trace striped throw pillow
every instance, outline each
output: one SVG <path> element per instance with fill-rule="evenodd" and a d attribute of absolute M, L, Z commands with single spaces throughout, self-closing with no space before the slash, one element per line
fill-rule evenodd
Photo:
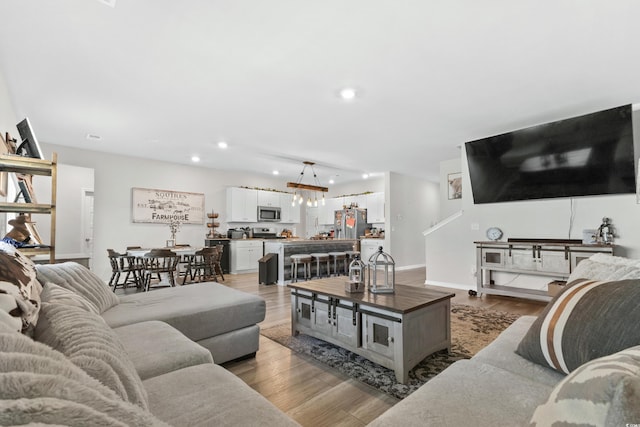
<path fill-rule="evenodd" d="M 539 406 L 533 414 L 530 426 L 570 425 L 575 426 L 628 426 L 640 421 L 640 345 L 611 355 L 588 362 L 574 371 L 556 386 L 545 403 Z"/>
<path fill-rule="evenodd" d="M 550 302 L 519 344 L 516 353 L 533 362 L 567 374 L 590 360 L 609 355 L 636 345 L 640 345 L 640 310 L 638 306 L 640 299 L 640 280 L 600 281 L 579 279 L 572 282 Z"/>

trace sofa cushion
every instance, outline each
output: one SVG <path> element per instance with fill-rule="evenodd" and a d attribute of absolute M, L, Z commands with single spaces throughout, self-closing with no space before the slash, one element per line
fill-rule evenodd
<path fill-rule="evenodd" d="M 4 312 L 0 320 L 9 324 L 15 329 L 30 334 L 37 323 L 40 300 L 41 285 L 36 278 L 34 263 L 11 245 L 5 242 L 0 242 L 0 311 Z"/>
<path fill-rule="evenodd" d="M 118 304 L 119 300 L 104 281 L 88 269 L 80 264 L 73 262 L 67 262 L 59 264 L 45 264 L 36 266 L 37 276 L 41 283 L 52 282 L 64 288 L 75 292 L 82 296 L 94 304 L 98 309 L 100 313 Z"/>
<path fill-rule="evenodd" d="M 90 301 L 81 295 L 72 291 L 61 287 L 52 282 L 48 282 L 43 286 L 43 290 L 41 294 L 41 301 L 43 304 L 48 303 L 55 303 L 69 305 L 84 309 L 95 314 L 99 314 L 98 308 Z"/>
<path fill-rule="evenodd" d="M 593 359 L 609 355 L 635 345 L 640 345 L 640 311 L 637 307 L 640 296 L 640 280 L 629 280 L 604 282 L 584 279 L 580 279 L 571 283 L 551 301 L 529 330 L 518 346 L 517 353 L 535 363 L 550 367 L 560 372 L 569 373 L 581 365 Z"/>
<path fill-rule="evenodd" d="M 597 426 L 623 426 L 640 419 L 640 345 L 617 353 L 591 361 L 578 368 L 557 385 L 550 395 L 546 403 L 536 409 L 531 420 L 531 425 L 538 426 L 564 425 Z"/>
<path fill-rule="evenodd" d="M 50 303 L 43 305 L 41 319 L 36 328 L 34 336 L 36 340 L 50 346 L 66 355 L 70 361 L 81 368 L 90 375 L 109 387 L 123 399 L 146 408 L 147 404 L 146 392 L 132 362 L 128 358 L 126 353 L 115 332 L 104 323 L 100 316 L 86 311 L 80 308 L 66 305 Z"/>
<path fill-rule="evenodd" d="M 527 425 L 535 408 L 546 400 L 553 387 L 530 380 L 516 374 L 471 359 L 456 362 L 373 421 L 369 426 L 374 427 L 389 426 L 418 427 L 431 426 L 435 427 L 464 426 L 510 427 Z"/>
<path fill-rule="evenodd" d="M 520 342 L 536 319 L 536 316 L 522 316 L 506 329 L 489 345 L 481 350 L 472 357 L 474 361 L 491 365 L 521 376 L 533 381 L 548 385 L 553 387 L 567 375 L 556 371 L 546 366 L 540 365 L 524 358 L 515 353 Z"/>
<path fill-rule="evenodd" d="M 35 342 L 30 338 L 12 331 L 0 325 L 0 415 L 0 425 L 64 425 L 87 426 L 166 426 L 166 424 L 138 406 L 122 400 L 111 390 L 73 364 L 62 354 L 43 344 Z"/>
<path fill-rule="evenodd" d="M 164 421 L 175 426 L 205 427 L 212 426 L 222 427 L 227 426 L 297 426 L 297 424 L 262 396 L 230 372 L 218 365 L 205 364 L 185 368 L 145 380 L 144 384 L 149 392 L 150 409 L 153 414 Z"/>
<path fill-rule="evenodd" d="M 571 273 L 568 279 L 568 283 L 580 279 L 588 279 L 604 281 L 632 279 L 640 279 L 640 260 L 626 258 L 600 253 L 593 255 L 587 259 L 580 261 L 576 267 Z"/>
<path fill-rule="evenodd" d="M 112 328 L 149 320 L 158 320 L 166 322 L 194 341 L 200 340 L 256 324 L 265 319 L 265 301 L 261 297 L 244 292 L 213 282 L 206 282 L 155 290 L 151 292 L 127 295 L 120 298 L 120 304 L 102 313 L 103 317 Z"/>
<path fill-rule="evenodd" d="M 120 327 L 114 329 L 136 370 L 142 380 L 193 365 L 208 363 L 213 363 L 212 355 L 208 350 L 189 339 L 176 329 L 161 321 L 148 321 Z"/>

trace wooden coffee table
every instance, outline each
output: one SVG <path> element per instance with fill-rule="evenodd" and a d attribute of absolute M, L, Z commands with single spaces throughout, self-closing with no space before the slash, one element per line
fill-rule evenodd
<path fill-rule="evenodd" d="M 402 383 L 408 382 L 408 372 L 425 357 L 439 350 L 451 350 L 450 300 L 455 294 L 429 290 L 425 288 L 396 284 L 394 294 L 349 293 L 344 290 L 346 276 L 303 282 L 291 283 L 291 313 L 292 335 L 303 333 L 345 348 L 372 361 L 395 371 L 396 379 Z"/>

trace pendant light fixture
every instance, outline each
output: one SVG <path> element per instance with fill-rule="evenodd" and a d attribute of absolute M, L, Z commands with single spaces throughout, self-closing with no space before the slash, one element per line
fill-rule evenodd
<path fill-rule="evenodd" d="M 306 200 L 307 207 L 318 206 L 317 192 L 323 192 L 321 202 L 324 207 L 325 201 L 324 193 L 328 192 L 328 188 L 321 186 L 316 173 L 313 167 L 315 163 L 307 161 L 303 161 L 304 165 L 297 182 L 287 182 L 287 187 L 295 189 L 292 202 L 292 206 L 295 206 L 296 201 L 300 204 L 302 204 L 304 200 L 304 192 L 314 192 L 314 201 L 312 201 L 311 195 L 307 193 Z M 310 167 L 313 174 L 314 184 L 304 184 L 302 183 L 307 167 Z"/>

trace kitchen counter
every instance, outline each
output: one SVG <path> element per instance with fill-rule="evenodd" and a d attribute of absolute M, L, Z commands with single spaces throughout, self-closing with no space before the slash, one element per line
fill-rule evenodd
<path fill-rule="evenodd" d="M 279 239 L 277 240 L 266 240 L 264 244 L 264 254 L 275 253 L 278 255 L 278 285 L 285 285 L 291 282 L 290 268 L 291 264 L 290 256 L 293 254 L 308 254 L 316 252 L 324 252 L 356 250 L 358 241 L 354 239 L 338 239 L 316 240 L 288 239 Z"/>

